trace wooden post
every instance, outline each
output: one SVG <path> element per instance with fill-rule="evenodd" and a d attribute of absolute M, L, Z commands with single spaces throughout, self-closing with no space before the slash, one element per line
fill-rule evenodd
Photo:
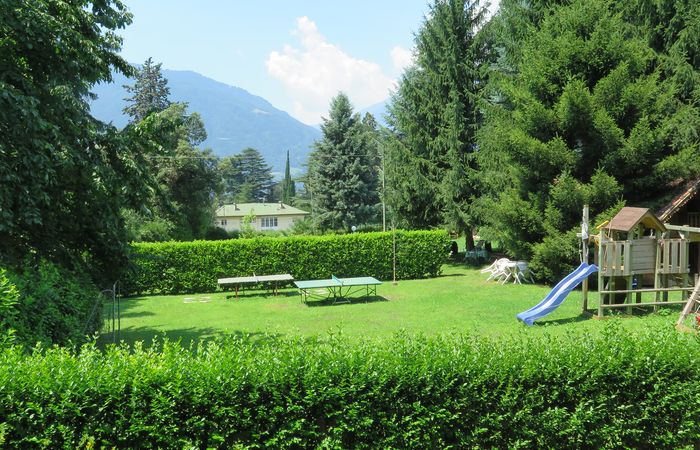
<path fill-rule="evenodd" d="M 605 296 L 600 292 L 604 290 L 603 262 L 604 232 L 602 226 L 599 232 L 598 247 L 598 284 L 599 298 L 598 317 L 603 317 L 603 308 L 602 306 L 604 302 Z"/>
<path fill-rule="evenodd" d="M 589 206 L 584 204 L 583 212 L 581 244 L 582 250 L 582 262 L 588 263 L 588 241 L 589 219 Z M 583 280 L 582 287 L 582 312 L 586 313 L 588 309 L 588 276 Z"/>
<path fill-rule="evenodd" d="M 661 259 L 661 254 L 662 250 L 661 245 L 662 235 L 657 229 L 656 233 L 656 259 L 654 277 L 654 288 L 657 289 L 660 287 L 660 283 Z M 655 294 L 655 302 L 659 303 L 661 296 L 659 290 Z M 658 308 L 656 305 L 654 308 L 654 313 L 658 312 Z"/>
<path fill-rule="evenodd" d="M 632 304 L 632 294 L 630 293 L 626 293 L 625 296 L 625 303 L 629 304 L 630 305 L 627 309 L 627 314 L 631 316 L 633 312 L 631 304 Z M 629 274 L 626 278 L 627 283 L 627 290 L 632 290 L 633 288 L 633 276 Z M 627 265 L 627 261 L 625 264 Z"/>

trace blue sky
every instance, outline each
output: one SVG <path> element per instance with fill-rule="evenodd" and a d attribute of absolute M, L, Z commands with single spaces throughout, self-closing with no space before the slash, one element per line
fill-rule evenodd
<path fill-rule="evenodd" d="M 149 57 L 171 70 L 192 70 L 219 81 L 245 89 L 268 100 L 275 106 L 307 124 L 318 124 L 327 113 L 329 100 L 341 90 L 348 94 L 356 109 L 368 107 L 387 98 L 390 90 L 406 65 L 410 64 L 414 33 L 418 30 L 428 9 L 427 0 L 360 0 L 340 2 L 329 0 L 273 0 L 269 1 L 179 0 L 125 0 L 126 4 L 134 16 L 133 24 L 120 33 L 124 40 L 122 54 L 131 63 L 141 63 Z"/>

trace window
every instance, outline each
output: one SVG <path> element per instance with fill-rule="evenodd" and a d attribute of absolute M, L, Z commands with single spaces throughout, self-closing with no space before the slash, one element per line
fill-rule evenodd
<path fill-rule="evenodd" d="M 278 224 L 278 218 L 276 217 L 262 217 L 261 220 L 261 228 L 265 229 L 266 228 L 277 228 Z"/>
<path fill-rule="evenodd" d="M 222 219 L 221 222 L 221 226 L 225 226 L 227 225 L 227 221 L 226 219 Z"/>

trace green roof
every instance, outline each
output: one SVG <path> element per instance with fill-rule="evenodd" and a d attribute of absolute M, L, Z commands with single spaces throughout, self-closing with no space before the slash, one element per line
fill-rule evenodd
<path fill-rule="evenodd" d="M 257 216 L 272 216 L 295 215 L 306 215 L 310 213 L 283 203 L 237 203 L 220 206 L 216 211 L 216 217 L 244 217 L 248 215 L 252 212 Z"/>

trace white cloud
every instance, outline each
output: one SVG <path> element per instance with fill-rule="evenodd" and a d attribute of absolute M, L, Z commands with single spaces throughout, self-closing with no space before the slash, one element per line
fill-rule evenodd
<path fill-rule="evenodd" d="M 403 48 L 399 46 L 395 46 L 391 51 L 391 57 L 394 69 L 399 73 L 401 73 L 408 67 L 413 63 L 413 55 L 412 51 Z"/>
<path fill-rule="evenodd" d="M 298 38 L 302 47 L 298 48 L 286 44 L 281 51 L 274 51 L 269 54 L 266 64 L 268 73 L 282 82 L 293 100 L 293 110 L 289 113 L 303 122 L 310 124 L 321 123 L 321 116 L 327 116 L 330 100 L 340 91 L 346 93 L 357 110 L 370 106 L 387 98 L 390 90 L 394 85 L 394 81 L 384 73 L 378 64 L 350 56 L 337 46 L 327 42 L 325 37 L 319 32 L 315 23 L 307 17 L 300 17 L 292 34 Z M 397 46 L 391 53 L 394 64 L 405 62 L 405 56 Z"/>

